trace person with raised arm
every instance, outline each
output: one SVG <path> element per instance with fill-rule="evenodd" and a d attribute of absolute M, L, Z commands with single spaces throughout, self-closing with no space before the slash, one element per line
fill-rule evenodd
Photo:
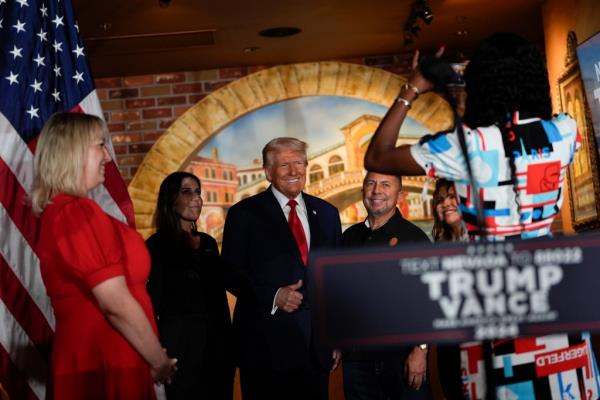
<path fill-rule="evenodd" d="M 564 183 L 567 170 L 581 141 L 574 118 L 566 114 L 552 115 L 548 76 L 544 60 L 535 46 L 520 36 L 510 33 L 496 33 L 484 41 L 475 52 L 464 72 L 467 96 L 463 124 L 458 124 L 450 131 L 424 136 L 417 144 L 396 146 L 397 135 L 412 104 L 418 96 L 434 89 L 443 90 L 445 77 L 438 75 L 440 64 L 429 58 L 418 63 L 418 52 L 413 61 L 413 71 L 375 133 L 365 155 L 365 167 L 376 172 L 407 175 L 424 175 L 454 181 L 460 209 L 469 235 L 490 240 L 523 239 L 550 236 L 552 223 L 558 215 L 564 199 Z M 486 382 L 481 367 L 472 368 L 474 374 L 465 378 L 467 382 L 466 395 L 470 398 L 482 399 L 491 384 L 499 398 L 558 399 L 599 398 L 600 392 L 597 370 L 593 352 L 588 333 L 574 335 L 558 334 L 532 338 L 518 338 L 496 341 L 492 347 L 494 382 Z M 543 354 L 557 355 L 551 368 L 537 369 L 535 359 Z M 563 356 L 574 351 L 590 362 L 585 365 L 574 363 Z"/>

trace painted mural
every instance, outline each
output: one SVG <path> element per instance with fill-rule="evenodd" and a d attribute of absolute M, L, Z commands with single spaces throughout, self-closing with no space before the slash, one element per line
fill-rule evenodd
<path fill-rule="evenodd" d="M 309 144 L 306 192 L 324 199 L 338 207 L 344 227 L 363 220 L 367 215 L 362 203 L 360 190 L 364 174 L 363 163 L 364 153 L 372 135 L 386 111 L 386 107 L 366 101 L 347 97 L 325 96 L 310 96 L 271 104 L 238 119 L 219 132 L 201 148 L 183 169 L 192 172 L 201 179 L 204 205 L 198 228 L 210 234 L 221 242 L 226 212 L 236 202 L 266 189 L 269 185 L 262 168 L 261 150 L 268 141 L 278 136 L 292 136 L 305 141 Z M 431 210 L 429 197 L 424 202 L 421 194 L 426 179 L 422 177 L 404 177 L 403 184 L 405 194 L 401 200 L 399 206 L 404 216 L 418 224 L 429 234 L 431 228 Z M 428 130 L 413 119 L 408 118 L 399 135 L 398 143 L 414 143 Z"/>

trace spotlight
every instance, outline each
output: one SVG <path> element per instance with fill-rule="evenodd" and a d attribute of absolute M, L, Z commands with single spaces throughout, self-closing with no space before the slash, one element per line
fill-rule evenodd
<path fill-rule="evenodd" d="M 405 46 L 412 45 L 419 35 L 421 28 L 418 23 L 418 19 L 420 19 L 425 23 L 429 25 L 433 20 L 433 14 L 431 8 L 429 7 L 428 0 L 416 0 L 411 4 L 410 13 L 404 25 L 404 42 Z"/>
<path fill-rule="evenodd" d="M 431 9 L 428 4 L 427 0 L 417 0 L 413 5 L 413 11 L 416 16 L 421 19 L 427 24 L 431 24 L 433 20 L 433 14 Z"/>

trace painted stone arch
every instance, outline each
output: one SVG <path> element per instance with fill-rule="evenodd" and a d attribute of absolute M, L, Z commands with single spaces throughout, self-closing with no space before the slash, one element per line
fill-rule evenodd
<path fill-rule="evenodd" d="M 339 62 L 316 62 L 279 66 L 260 71 L 237 80 L 217 90 L 201 100 L 176 120 L 152 147 L 140 165 L 128 189 L 134 205 L 137 228 L 145 238 L 152 233 L 151 223 L 160 184 L 169 173 L 179 170 L 197 151 L 204 144 L 230 123 L 246 114 L 270 104 L 305 96 L 343 96 L 361 99 L 389 107 L 396 97 L 405 78 L 377 68 Z M 446 129 L 452 121 L 450 108 L 442 98 L 432 93 L 418 97 L 408 115 L 433 132 Z"/>

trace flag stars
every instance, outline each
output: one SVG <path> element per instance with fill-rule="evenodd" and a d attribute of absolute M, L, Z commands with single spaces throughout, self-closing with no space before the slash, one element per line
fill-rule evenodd
<path fill-rule="evenodd" d="M 14 45 L 12 50 L 8 53 L 10 53 L 13 55 L 13 59 L 15 59 L 18 57 L 23 57 L 21 51 L 22 53 L 23 48 L 17 48 L 16 45 Z"/>
<path fill-rule="evenodd" d="M 46 32 L 42 29 L 40 29 L 40 32 L 36 34 L 40 39 L 42 42 L 47 41 L 47 32 Z"/>
<path fill-rule="evenodd" d="M 40 11 L 43 17 L 47 17 L 48 15 L 47 10 L 48 12 L 48 8 L 43 4 L 42 3 L 42 8 L 41 6 Z"/>
<path fill-rule="evenodd" d="M 43 57 L 38 53 L 37 57 L 32 61 L 36 62 L 36 63 L 39 68 L 40 64 L 41 66 L 45 66 L 44 59 L 45 61 L 45 57 Z"/>
<path fill-rule="evenodd" d="M 19 83 L 17 77 L 18 79 L 19 74 L 15 74 L 11 71 L 9 76 L 5 77 L 9 82 L 12 87 L 13 84 L 17 84 Z"/>
<path fill-rule="evenodd" d="M 38 92 L 42 92 L 41 86 L 42 84 L 42 82 L 38 82 L 37 79 L 34 79 L 34 83 L 29 85 L 31 87 L 34 89 L 34 93 L 40 91 Z"/>
<path fill-rule="evenodd" d="M 51 94 L 54 98 L 55 102 L 59 102 L 61 101 L 60 96 L 60 92 L 55 88 L 53 92 Z"/>
<path fill-rule="evenodd" d="M 53 68 L 54 74 L 55 72 L 56 77 L 62 76 L 61 73 L 61 69 L 58 65 L 54 65 L 56 66 Z"/>
<path fill-rule="evenodd" d="M 53 23 L 54 23 L 56 28 L 57 28 L 61 25 L 64 26 L 64 22 L 63 21 L 64 17 L 60 17 L 57 15 L 56 15 L 54 20 L 50 21 Z"/>
<path fill-rule="evenodd" d="M 28 0 L 16 0 L 16 1 L 21 7 L 22 8 L 23 6 L 27 6 L 28 7 L 29 5 L 27 1 Z"/>
<path fill-rule="evenodd" d="M 0 19 L 0 29 L 4 28 L 3 27 L 2 23 L 3 21 L 3 19 Z"/>
<path fill-rule="evenodd" d="M 76 47 L 72 52 L 76 54 L 76 58 L 78 58 L 80 56 L 84 56 L 83 49 L 84 51 L 84 48 L 79 46 L 79 44 L 77 44 Z"/>
<path fill-rule="evenodd" d="M 52 46 L 53 46 L 55 53 L 63 51 L 61 46 L 62 46 L 63 43 L 62 42 L 58 42 L 55 40 Z"/>
<path fill-rule="evenodd" d="M 17 23 L 15 25 L 11 26 L 16 29 L 18 33 L 22 31 L 22 32 L 26 32 L 25 25 L 26 25 L 23 21 L 23 23 L 18 20 L 17 19 Z"/>
<path fill-rule="evenodd" d="M 31 105 L 29 110 L 26 111 L 26 113 L 30 115 L 30 119 L 37 118 L 39 118 L 38 114 L 39 108 L 34 108 L 33 105 Z"/>
<path fill-rule="evenodd" d="M 83 74 L 83 72 L 80 72 L 76 71 L 75 75 L 72 77 L 76 82 L 78 84 L 83 81 L 84 81 Z"/>

